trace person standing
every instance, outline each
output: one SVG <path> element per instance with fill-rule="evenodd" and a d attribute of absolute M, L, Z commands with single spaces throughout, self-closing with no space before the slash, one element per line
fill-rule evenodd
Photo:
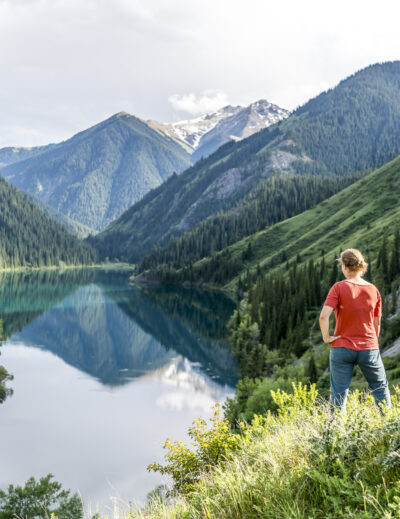
<path fill-rule="evenodd" d="M 368 266 L 359 250 L 355 249 L 345 249 L 338 260 L 341 264 L 343 274 L 346 279 L 336 283 L 331 287 L 322 309 L 319 320 L 323 341 L 330 346 L 330 363 L 331 405 L 333 409 L 338 408 L 346 413 L 346 402 L 355 364 L 359 366 L 380 409 L 384 406 L 390 407 L 391 403 L 388 383 L 383 363 L 380 355 L 378 339 L 380 331 L 381 311 L 381 296 L 377 287 L 363 279 Z M 335 315 L 336 321 L 334 336 L 330 336 L 329 329 L 329 318 L 333 311 Z"/>

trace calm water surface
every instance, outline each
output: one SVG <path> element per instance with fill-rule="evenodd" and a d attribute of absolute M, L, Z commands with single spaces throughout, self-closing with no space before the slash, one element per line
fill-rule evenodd
<path fill-rule="evenodd" d="M 186 432 L 194 418 L 211 416 L 210 406 L 231 396 L 237 379 L 235 364 L 222 339 L 227 321 L 236 304 L 225 295 L 174 288 L 141 288 L 128 286 L 126 273 L 89 270 L 72 271 L 5 274 L 0 277 L 0 315 L 6 340 L 2 343 L 0 363 L 15 376 L 10 385 L 14 392 L 0 406 L 0 489 L 11 483 L 22 483 L 30 476 L 38 477 L 51 473 L 68 488 L 80 492 L 89 510 L 111 510 L 115 504 L 121 508 L 130 501 L 143 502 L 148 492 L 166 480 L 159 474 L 146 472 L 146 464 L 163 459 L 162 444 L 167 436 L 186 441 Z"/>

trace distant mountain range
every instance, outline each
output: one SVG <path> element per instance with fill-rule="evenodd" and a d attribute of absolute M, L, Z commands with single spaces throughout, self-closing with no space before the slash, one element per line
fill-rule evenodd
<path fill-rule="evenodd" d="M 286 116 L 288 112 L 265 101 L 259 101 L 247 107 L 226 107 L 214 113 L 205 115 L 197 119 L 170 124 L 147 122 L 124 112 L 119 113 L 61 143 L 33 148 L 0 148 L 0 171 L 2 176 L 21 190 L 29 193 L 46 204 L 43 208 L 50 206 L 69 219 L 65 223 L 71 231 L 77 229 L 80 236 L 87 234 L 87 229 L 100 230 L 116 218 L 153 188 L 158 186 L 174 173 L 180 173 L 201 156 L 209 154 L 227 141 L 244 137 Z M 74 221 L 84 225 L 82 230 Z"/>
<path fill-rule="evenodd" d="M 161 135 L 139 119 L 126 113 L 119 113 L 61 143 L 42 149 L 39 153 L 4 167 L 0 170 L 2 175 L 15 186 L 36 196 L 68 217 L 96 230 L 101 229 L 113 220 L 150 190 L 160 184 L 175 172 L 180 172 L 192 163 L 190 154 L 170 138 Z"/>
<path fill-rule="evenodd" d="M 147 121 L 150 126 L 181 143 L 192 151 L 193 162 L 208 156 L 222 145 L 231 140 L 238 140 L 249 136 L 287 117 L 290 112 L 264 100 L 259 100 L 246 107 L 240 106 L 226 106 L 215 112 L 206 114 L 194 119 L 185 120 L 169 124 L 152 121 Z"/>
<path fill-rule="evenodd" d="M 349 175 L 356 172 L 375 169 L 400 154 L 400 61 L 396 61 L 367 67 L 341 82 L 337 87 L 321 94 L 298 109 L 287 118 L 243 140 L 225 144 L 210 156 L 200 161 L 180 175 L 171 177 L 163 184 L 149 193 L 91 241 L 104 256 L 124 258 L 136 262 L 154 247 L 166 244 L 171 237 L 192 229 L 209 216 L 233 207 L 242 201 L 266 179 L 274 176 L 296 174 Z"/>
<path fill-rule="evenodd" d="M 50 144 L 45 146 L 29 147 L 6 147 L 0 149 L 0 168 L 16 162 L 30 158 L 43 152 L 50 149 L 55 144 Z"/>
<path fill-rule="evenodd" d="M 60 223 L 70 232 L 80 238 L 84 238 L 95 231 L 92 229 L 66 216 L 51 206 L 47 204 L 37 196 L 26 192 L 27 196 L 48 216 Z M 0 169 L 5 166 L 30 158 L 50 149 L 56 145 L 50 144 L 48 145 L 29 148 L 19 147 L 8 147 L 0 149 Z"/>

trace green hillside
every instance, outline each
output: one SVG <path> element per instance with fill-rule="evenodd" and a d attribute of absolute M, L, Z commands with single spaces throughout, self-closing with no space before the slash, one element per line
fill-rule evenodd
<path fill-rule="evenodd" d="M 94 230 L 66 216 L 36 196 L 26 193 L 27 196 L 48 216 L 62 225 L 71 233 L 82 239 L 86 238 L 89 234 L 93 234 L 96 232 Z"/>
<path fill-rule="evenodd" d="M 324 256 L 328 262 L 337 256 L 338 251 L 348 247 L 356 247 L 366 252 L 367 256 L 375 254 L 385 234 L 392 235 L 400 224 L 400 156 L 396 159 L 358 181 L 311 209 L 243 239 L 230 246 L 213 256 L 193 264 L 191 273 L 189 268 L 178 271 L 164 271 L 169 281 L 182 282 L 189 279 L 202 280 L 207 283 L 219 284 L 230 290 L 236 286 L 240 277 L 260 269 L 265 272 L 274 272 L 285 268 L 287 262 L 299 255 L 303 261 Z M 245 257 L 250 245 L 251 254 Z"/>
<path fill-rule="evenodd" d="M 248 196 L 251 191 L 268 178 L 277 174 L 301 174 L 348 175 L 363 170 L 371 170 L 395 158 L 400 151 L 400 61 L 370 66 L 341 82 L 337 87 L 322 94 L 301 107 L 285 120 L 239 142 L 232 142 L 223 146 L 207 159 L 201 160 L 181 175 L 172 177 L 158 188 L 152 191 L 92 240 L 102 256 L 125 258 L 135 262 L 157 245 L 164 245 L 172 235 L 178 235 L 193 228 L 210 215 L 229 209 Z"/>
<path fill-rule="evenodd" d="M 227 211 L 222 211 L 216 215 L 209 217 L 192 230 L 185 233 L 179 237 L 172 237 L 167 245 L 156 249 L 142 259 L 136 270 L 137 274 L 149 269 L 172 269 L 177 270 L 205 257 L 210 256 L 245 237 L 264 229 L 268 226 L 300 213 L 314 206 L 354 182 L 360 176 L 328 177 L 305 175 L 292 175 L 290 176 L 278 176 L 268 179 L 254 190 L 250 194 L 244 201 Z M 244 252 L 243 259 L 252 257 L 251 248 Z"/>
<path fill-rule="evenodd" d="M 68 217 L 96 230 L 102 229 L 153 188 L 159 185 L 174 172 L 180 172 L 191 164 L 190 155 L 178 144 L 171 139 L 156 132 L 141 120 L 126 113 L 121 112 L 87 130 L 81 132 L 66 141 L 50 146 L 39 154 L 1 168 L 0 174 L 18 188 L 36 196 Z"/>
<path fill-rule="evenodd" d="M 47 216 L 28 198 L 0 177 L 0 269 L 27 266 L 38 267 L 65 264 L 72 265 L 94 263 L 97 259 L 97 254 L 95 250 L 71 234 L 62 226 Z"/>

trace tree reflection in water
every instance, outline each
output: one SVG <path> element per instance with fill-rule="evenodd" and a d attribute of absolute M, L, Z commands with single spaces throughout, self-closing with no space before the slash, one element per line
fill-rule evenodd
<path fill-rule="evenodd" d="M 80 269 L 74 270 L 3 274 L 0 278 L 0 317 L 3 321 L 4 335 L 14 341 L 21 341 L 25 344 L 49 350 L 69 364 L 90 375 L 109 386 L 124 384 L 137 377 L 153 374 L 179 372 L 180 383 L 191 378 L 196 385 L 200 382 L 196 373 L 205 372 L 219 384 L 235 385 L 237 379 L 235 362 L 224 340 L 227 322 L 236 303 L 221 293 L 167 287 L 143 288 L 128 286 L 126 272 Z"/>

